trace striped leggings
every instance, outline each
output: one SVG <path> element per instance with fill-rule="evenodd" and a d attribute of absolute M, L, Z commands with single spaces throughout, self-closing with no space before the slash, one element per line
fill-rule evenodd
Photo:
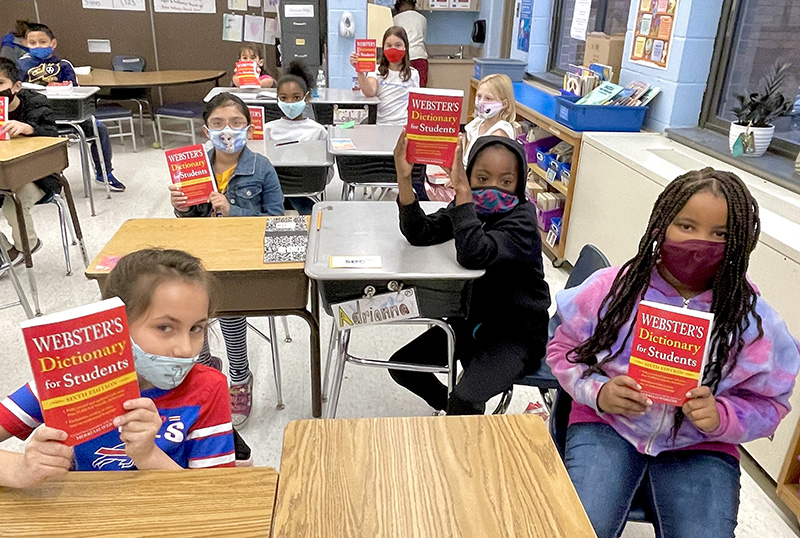
<path fill-rule="evenodd" d="M 245 382 L 250 374 L 247 352 L 247 321 L 245 317 L 224 317 L 219 319 L 222 333 L 225 343 L 229 366 L 229 375 L 231 384 L 240 384 Z M 211 366 L 211 355 L 208 343 L 208 336 L 206 335 L 199 360 L 203 364 Z"/>

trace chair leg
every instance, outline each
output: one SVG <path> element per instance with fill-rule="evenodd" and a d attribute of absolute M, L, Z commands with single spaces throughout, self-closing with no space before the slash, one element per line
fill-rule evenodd
<path fill-rule="evenodd" d="M 66 219 L 66 215 L 63 207 L 59 201 L 54 197 L 53 201 L 57 208 L 59 220 L 62 244 L 64 252 L 67 273 L 67 277 L 72 275 L 72 270 L 69 250 L 68 233 L 68 227 Z"/>
<path fill-rule="evenodd" d="M 331 329 L 331 334 L 327 354 L 322 396 L 321 398 L 323 402 L 327 401 L 327 391 L 334 350 L 337 346 L 338 341 L 336 328 L 334 319 Z"/>
<path fill-rule="evenodd" d="M 143 116 L 143 108 L 141 100 L 137 99 L 135 99 L 136 104 L 137 103 L 139 111 L 140 136 L 141 135 L 143 139 L 144 137 Z M 132 131 L 133 133 L 133 128 Z M 134 135 L 135 137 L 135 132 Z"/>
<path fill-rule="evenodd" d="M 164 149 L 163 137 L 161 121 L 161 116 L 157 115 L 156 116 L 158 140 L 158 141 L 160 148 Z"/>
<path fill-rule="evenodd" d="M 137 147 L 135 130 L 134 125 L 133 117 L 131 116 L 132 117 L 128 118 L 130 123 L 130 135 L 132 140 L 133 150 L 135 152 L 137 152 Z M 141 110 L 141 106 L 140 104 L 140 108 Z"/>
<path fill-rule="evenodd" d="M 8 264 L 8 270 L 12 284 L 18 297 L 19 303 L 22 307 L 28 319 L 34 318 L 34 314 L 17 274 L 15 269 L 12 264 L 5 249 L 0 248 L 0 264 Z"/>
<path fill-rule="evenodd" d="M 334 368 L 332 376 L 329 386 L 325 387 L 324 393 L 328 395 L 328 400 L 324 410 L 324 417 L 331 419 L 335 417 L 337 411 L 344 370 L 347 360 L 348 351 L 350 336 L 350 330 L 341 330 L 338 335 L 338 352 L 336 355 Z"/>
<path fill-rule="evenodd" d="M 55 194 L 53 198 L 54 202 L 61 208 L 61 211 L 65 216 L 69 214 L 69 212 L 66 206 L 66 202 L 64 200 L 59 194 Z M 73 246 L 77 245 L 77 239 L 73 227 L 70 223 L 67 227 L 70 239 L 70 244 Z"/>
<path fill-rule="evenodd" d="M 192 145 L 196 145 L 196 139 L 195 126 L 194 119 L 189 119 L 189 129 L 191 137 Z"/>
<path fill-rule="evenodd" d="M 286 316 L 282 316 L 281 319 L 283 327 L 284 333 L 284 339 L 285 343 L 291 343 L 292 339 L 289 330 L 288 319 Z"/>
<path fill-rule="evenodd" d="M 276 409 L 281 410 L 285 408 L 282 396 L 282 385 L 280 361 L 279 357 L 275 321 L 275 317 L 271 316 L 269 318 L 269 324 L 270 342 L 272 353 L 274 377 L 275 379 L 277 404 Z"/>

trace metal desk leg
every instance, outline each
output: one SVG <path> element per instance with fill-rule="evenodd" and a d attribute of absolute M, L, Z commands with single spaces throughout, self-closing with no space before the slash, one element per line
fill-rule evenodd
<path fill-rule="evenodd" d="M 18 298 L 18 303 L 11 303 L 0 307 L 0 309 L 13 306 L 17 304 L 21 305 L 24 310 L 26 315 L 29 319 L 34 317 L 34 315 L 27 297 L 9 257 L 4 248 L 0 247 L 0 264 L 9 264 L 8 270 L 12 283 Z"/>
<path fill-rule="evenodd" d="M 80 143 L 80 150 L 82 170 L 84 185 L 84 193 L 88 195 L 90 202 L 90 213 L 92 217 L 96 216 L 91 180 L 92 180 L 89 162 L 90 162 L 90 151 L 88 147 L 88 142 L 84 131 L 78 124 L 69 122 L 69 124 L 75 131 L 78 135 Z"/>
<path fill-rule="evenodd" d="M 27 235 L 27 227 L 24 220 L 22 205 L 17 196 L 13 191 L 2 191 L 2 193 L 13 201 L 16 211 L 17 221 L 19 228 L 25 264 L 35 310 L 35 315 L 40 316 L 41 312 L 38 295 L 38 290 L 32 268 L 32 254 L 30 250 L 30 246 Z"/>
<path fill-rule="evenodd" d="M 77 240 L 85 267 L 89 266 L 90 262 L 83 237 L 70 186 L 63 173 L 58 175 L 64 194 L 72 221 L 74 233 Z"/>
<path fill-rule="evenodd" d="M 92 126 L 95 140 L 95 145 L 100 163 L 103 182 L 105 185 L 107 193 L 107 199 L 111 199 L 111 195 L 110 186 L 108 182 L 108 172 L 105 165 L 104 155 L 97 125 L 97 121 L 93 114 L 90 118 L 92 122 Z"/>

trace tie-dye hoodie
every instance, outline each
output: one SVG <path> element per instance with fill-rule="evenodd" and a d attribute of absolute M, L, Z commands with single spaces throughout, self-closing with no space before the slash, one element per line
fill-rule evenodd
<path fill-rule="evenodd" d="M 757 340 L 757 325 L 754 319 L 744 334 L 745 344 L 732 371 L 726 370 L 715 395 L 721 423 L 715 431 L 705 433 L 697 429 L 687 417 L 683 423 L 673 443 L 672 435 L 675 407 L 658 403 L 653 404 L 651 410 L 641 417 L 602 413 L 597 410 L 597 397 L 601 387 L 610 378 L 595 373 L 583 379 L 582 374 L 589 366 L 567 362 L 565 354 L 589 338 L 597 326 L 599 308 L 620 268 L 611 268 L 596 272 L 580 286 L 562 291 L 555 296 L 562 323 L 548 346 L 546 360 L 560 384 L 574 399 L 570 422 L 606 422 L 642 453 L 656 455 L 666 450 L 701 448 L 736 454 L 736 445 L 773 434 L 781 420 L 790 410 L 789 400 L 800 365 L 800 345 L 792 336 L 778 313 L 759 296 L 755 308 L 763 321 L 764 337 Z M 644 299 L 651 301 L 708 312 L 711 306 L 712 292 L 707 291 L 687 301 L 654 269 Z M 628 338 L 621 356 L 603 367 L 610 377 L 627 374 L 632 338 Z M 634 310 L 633 317 L 621 328 L 619 337 L 612 347 L 611 354 L 619 350 L 636 314 Z"/>

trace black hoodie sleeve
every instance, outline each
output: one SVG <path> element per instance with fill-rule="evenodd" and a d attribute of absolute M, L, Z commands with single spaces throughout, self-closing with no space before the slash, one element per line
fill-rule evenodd
<path fill-rule="evenodd" d="M 500 219 L 487 231 L 478 218 L 473 204 L 462 204 L 450 210 L 458 263 L 468 269 L 485 269 L 497 263 L 525 259 L 540 255 L 541 241 L 536 222 L 535 210 L 531 204 L 526 203 L 518 206 Z"/>
<path fill-rule="evenodd" d="M 419 202 L 415 201 L 412 205 L 404 206 L 398 203 L 400 223 L 400 230 L 411 245 L 416 246 L 426 246 L 438 244 L 448 241 L 453 238 L 453 228 L 448 212 L 450 208 L 444 208 L 430 215 L 426 215 L 420 206 Z"/>
<path fill-rule="evenodd" d="M 20 121 L 31 126 L 34 130 L 33 136 L 49 136 L 54 137 L 58 136 L 58 130 L 53 112 L 49 105 L 46 97 L 36 92 L 28 90 L 21 90 L 19 94 L 22 110 Z"/>

